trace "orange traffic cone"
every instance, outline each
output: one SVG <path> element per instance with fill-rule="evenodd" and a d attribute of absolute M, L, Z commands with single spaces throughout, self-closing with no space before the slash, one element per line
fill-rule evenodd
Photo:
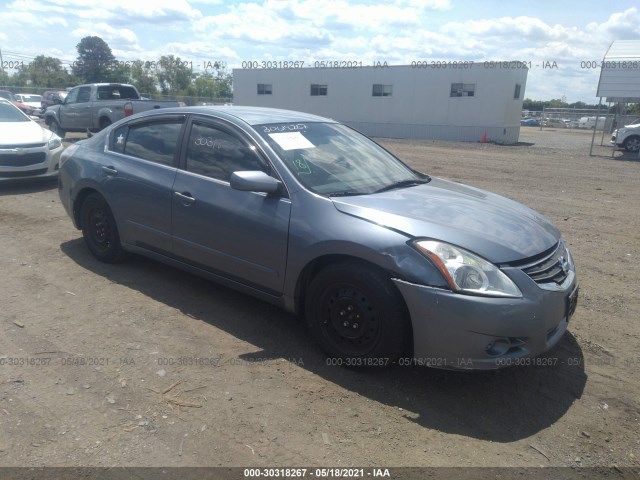
<path fill-rule="evenodd" d="M 482 137 L 481 142 L 483 144 L 487 143 L 487 133 L 485 132 Z"/>

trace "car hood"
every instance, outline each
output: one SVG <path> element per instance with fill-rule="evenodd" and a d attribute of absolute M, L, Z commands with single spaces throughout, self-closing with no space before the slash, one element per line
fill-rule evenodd
<path fill-rule="evenodd" d="M 0 147 L 3 145 L 14 145 L 40 143 L 48 142 L 52 136 L 52 132 L 44 129 L 31 120 L 26 122 L 5 122 L 1 123 L 0 134 Z"/>
<path fill-rule="evenodd" d="M 541 253 L 553 247 L 560 240 L 560 233 L 545 217 L 524 205 L 492 193 L 441 179 L 433 178 L 429 183 L 421 185 L 374 194 L 357 196 L 331 198 L 335 206 L 341 212 L 393 229 L 413 238 L 423 237 L 444 241 L 464 248 L 477 254 L 494 263 L 506 263 L 524 259 Z"/>

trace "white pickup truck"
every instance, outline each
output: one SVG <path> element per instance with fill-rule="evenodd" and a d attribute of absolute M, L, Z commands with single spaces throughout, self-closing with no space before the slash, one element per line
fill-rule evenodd
<path fill-rule="evenodd" d="M 640 148 L 640 121 L 637 121 L 633 124 L 624 126 L 615 130 L 612 134 L 611 143 L 617 147 L 622 148 L 629 152 L 637 152 Z"/>
<path fill-rule="evenodd" d="M 153 109 L 184 106 L 183 102 L 147 100 L 141 98 L 139 93 L 133 85 L 114 83 L 98 83 L 77 86 L 71 89 L 64 100 L 55 102 L 58 104 L 48 107 L 44 115 L 44 119 L 49 129 L 62 138 L 69 132 L 98 131 L 115 122 L 127 116 Z"/>

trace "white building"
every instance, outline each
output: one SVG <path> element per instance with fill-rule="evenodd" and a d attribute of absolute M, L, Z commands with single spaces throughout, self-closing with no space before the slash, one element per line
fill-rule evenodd
<path fill-rule="evenodd" d="M 343 68 L 233 69 L 234 104 L 283 108 L 311 113 L 336 119 L 374 137 L 481 141 L 485 133 L 487 141 L 510 144 L 518 142 L 522 106 L 528 69 L 521 62 L 461 63 L 464 68 L 454 68 L 453 64 L 440 68 L 417 68 L 410 66 Z"/>

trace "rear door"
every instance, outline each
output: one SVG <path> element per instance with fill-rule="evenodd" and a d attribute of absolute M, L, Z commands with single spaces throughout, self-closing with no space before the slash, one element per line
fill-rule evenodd
<path fill-rule="evenodd" d="M 112 131 L 110 136 L 108 152 L 102 167 L 103 183 L 104 192 L 117 220 L 121 238 L 123 242 L 166 254 L 171 253 L 171 224 L 172 188 L 176 173 L 182 132 L 185 122 L 185 115 L 158 116 L 128 123 Z"/>
<path fill-rule="evenodd" d="M 272 175 L 271 167 L 250 140 L 233 126 L 221 122 L 195 117 L 186 131 L 183 158 L 173 186 L 172 231 L 174 254 L 189 263 L 274 294 L 282 293 L 286 263 L 289 222 L 291 206 L 289 198 L 279 195 L 234 190 L 230 187 L 229 180 L 232 172 L 262 170 Z"/>

